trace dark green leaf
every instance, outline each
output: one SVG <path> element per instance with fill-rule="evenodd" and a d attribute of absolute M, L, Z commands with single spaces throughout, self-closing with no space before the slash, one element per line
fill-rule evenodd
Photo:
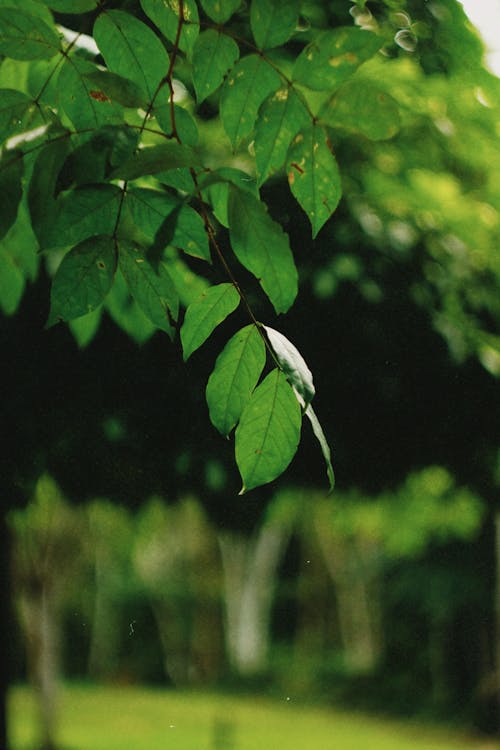
<path fill-rule="evenodd" d="M 96 95 L 106 98 L 113 100 L 126 107 L 133 108 L 141 107 L 145 109 L 148 105 L 148 100 L 143 90 L 135 82 L 117 74 L 102 70 L 94 69 L 84 74 L 85 79 L 90 83 L 89 89 L 93 94 L 92 98 L 96 101 Z"/>
<path fill-rule="evenodd" d="M 176 41 L 179 21 L 179 11 L 180 9 L 179 0 L 141 0 L 141 5 L 145 13 L 172 44 Z M 197 38 L 199 31 L 199 18 L 197 6 L 195 0 L 183 0 L 183 23 L 178 46 L 182 51 L 190 53 Z"/>
<path fill-rule="evenodd" d="M 331 457 L 331 453 L 329 445 L 320 423 L 311 405 L 309 404 L 305 412 L 305 416 L 310 420 L 314 434 L 320 445 L 325 462 L 330 491 L 334 490 L 335 482 L 335 477 Z"/>
<path fill-rule="evenodd" d="M 164 249 L 167 245 L 171 245 L 194 257 L 211 262 L 208 239 L 203 219 L 194 209 L 186 205 L 182 205 L 169 215 L 155 235 L 155 243 L 156 249 Z"/>
<path fill-rule="evenodd" d="M 1 7 L 0 12 L 0 54 L 19 60 L 25 60 L 48 59 L 60 52 L 60 38 L 56 31 L 44 22 L 40 17 L 27 14 L 17 8 Z"/>
<path fill-rule="evenodd" d="M 0 243 L 0 254 L 5 253 L 9 256 L 16 267 L 25 279 L 32 281 L 36 280 L 38 273 L 40 261 L 40 256 L 38 252 L 38 244 L 31 225 L 31 219 L 27 209 L 25 197 L 19 205 L 16 221 Z"/>
<path fill-rule="evenodd" d="M 102 316 L 103 308 L 101 305 L 92 312 L 80 317 L 69 321 L 69 327 L 73 336 L 77 343 L 79 348 L 84 349 L 93 340 L 99 328 L 100 323 Z"/>
<path fill-rule="evenodd" d="M 356 133 L 360 133 L 371 140 L 382 140 L 390 138 L 396 134 L 399 128 L 399 110 L 397 102 L 389 95 L 380 89 L 372 82 L 368 80 L 354 80 L 343 85 L 322 109 L 320 115 L 321 121 L 332 127 L 339 127 Z"/>
<path fill-rule="evenodd" d="M 276 367 L 256 389 L 243 411 L 236 433 L 235 451 L 237 464 L 243 481 L 243 486 L 240 494 L 272 481 L 282 473 L 288 466 L 296 452 L 300 438 L 301 420 L 301 409 L 292 389 L 282 372 Z"/>
<path fill-rule="evenodd" d="M 260 108 L 255 131 L 255 153 L 257 172 L 259 184 L 263 183 L 267 177 L 282 168 L 285 164 L 287 151 L 291 141 L 295 134 L 311 120 L 306 106 L 301 96 L 291 88 L 286 87 L 279 90 L 266 99 Z"/>
<path fill-rule="evenodd" d="M 361 64 L 372 57 L 382 46 L 383 40 L 371 32 L 353 27 L 339 27 L 335 29 L 322 32 L 311 42 L 304 49 L 296 60 L 293 70 L 293 80 L 303 84 L 311 89 L 324 91 L 332 91 L 352 75 Z"/>
<path fill-rule="evenodd" d="M 228 75 L 221 93 L 220 114 L 224 128 L 234 146 L 252 132 L 259 107 L 265 98 L 271 93 L 279 88 L 281 80 L 277 72 L 260 55 L 249 55 L 238 62 Z"/>
<path fill-rule="evenodd" d="M 228 211 L 228 206 L 229 186 L 232 184 L 241 189 L 250 192 L 254 197 L 258 199 L 259 195 L 256 183 L 254 178 L 245 172 L 231 167 L 222 167 L 209 173 L 209 174 L 199 181 L 203 195 L 212 207 L 213 212 L 219 222 L 225 227 L 229 228 Z"/>
<path fill-rule="evenodd" d="M 194 167 L 200 164 L 199 158 L 191 147 L 173 141 L 166 143 L 148 147 L 141 150 L 114 170 L 111 175 L 112 179 L 119 178 L 131 180 L 145 175 L 149 175 L 182 167 Z"/>
<path fill-rule="evenodd" d="M 188 307 L 192 302 L 196 301 L 209 286 L 209 282 L 204 278 L 194 273 L 179 256 L 178 252 L 175 248 L 170 246 L 165 251 L 164 256 L 167 262 L 169 272 L 172 278 L 179 296 L 180 302 L 184 307 Z"/>
<path fill-rule="evenodd" d="M 112 10 L 101 14 L 97 19 L 94 28 L 94 37 L 109 69 L 118 74 L 135 82 L 147 95 L 148 101 L 152 100 L 159 83 L 166 74 L 169 67 L 169 60 L 165 49 L 160 40 L 148 26 L 131 15 L 120 10 Z"/>
<path fill-rule="evenodd" d="M 0 144 L 15 134 L 29 130 L 41 124 L 43 121 L 40 110 L 35 103 L 32 98 L 21 92 L 13 89 L 0 89 Z"/>
<path fill-rule="evenodd" d="M 209 288 L 195 301 L 187 308 L 185 318 L 181 330 L 181 340 L 185 362 L 190 357 L 192 353 L 202 345 L 220 323 L 231 313 L 236 309 L 240 301 L 240 297 L 234 286 L 229 283 L 224 283 Z"/>
<path fill-rule="evenodd" d="M 133 297 L 145 315 L 159 328 L 165 331 L 172 339 L 175 332 L 172 322 L 177 320 L 179 303 L 178 295 L 165 263 L 160 261 L 155 269 L 148 261 L 142 249 L 130 243 L 120 242 L 119 249 L 119 258 L 120 268 Z"/>
<path fill-rule="evenodd" d="M 56 186 L 59 174 L 69 152 L 70 145 L 69 138 L 61 137 L 46 145 L 39 153 L 36 158 L 33 169 L 28 191 L 28 204 L 33 228 L 41 248 L 46 247 L 46 241 L 51 232 L 56 213 L 59 207 L 56 201 Z"/>
<path fill-rule="evenodd" d="M 202 102 L 219 87 L 228 71 L 239 57 L 239 48 L 235 41 L 220 30 L 209 29 L 200 33 L 193 50 L 193 82 L 198 103 Z"/>
<path fill-rule="evenodd" d="M 208 381 L 206 391 L 207 402 L 212 423 L 224 436 L 228 436 L 239 420 L 243 410 L 249 400 L 262 372 L 266 359 L 265 346 L 261 335 L 255 325 L 251 324 L 240 330 L 230 339 L 217 359 L 214 369 Z"/>
<path fill-rule="evenodd" d="M 106 309 L 116 324 L 120 327 L 132 338 L 138 343 L 141 344 L 148 340 L 157 329 L 142 312 L 139 307 L 130 294 L 125 281 L 121 273 L 118 268 L 111 290 L 107 296 L 104 305 Z"/>
<path fill-rule="evenodd" d="M 103 301 L 111 287 L 116 268 L 116 249 L 114 240 L 110 237 L 104 236 L 95 236 L 82 242 L 68 252 L 62 261 L 53 280 L 51 292 L 51 305 L 49 317 L 47 324 L 49 326 L 61 320 L 68 321 L 94 311 Z"/>
<path fill-rule="evenodd" d="M 4 247 L 0 247 L 0 308 L 5 315 L 11 315 L 15 313 L 21 300 L 25 285 L 25 279 L 23 274 L 10 254 L 6 251 Z"/>
<path fill-rule="evenodd" d="M 232 248 L 239 261 L 259 280 L 262 287 L 272 303 L 277 313 L 285 312 L 289 309 L 296 297 L 298 279 L 297 272 L 289 244 L 288 237 L 283 231 L 280 225 L 273 220 L 266 211 L 264 204 L 245 191 L 239 190 L 231 186 L 229 194 L 229 228 Z"/>
<path fill-rule="evenodd" d="M 70 14 L 78 14 L 90 11 L 95 9 L 97 5 L 97 0 L 41 0 L 50 8 L 58 12 Z"/>
<path fill-rule="evenodd" d="M 2 203 L 0 211 L 0 239 L 2 239 L 16 220 L 18 209 L 22 196 L 22 179 L 24 168 L 22 157 L 22 153 L 14 150 L 5 150 L 0 158 L 0 194 L 2 197 Z"/>
<path fill-rule="evenodd" d="M 217 23 L 225 23 L 241 5 L 241 0 L 200 0 L 202 8 L 211 19 Z"/>
<path fill-rule="evenodd" d="M 76 55 L 66 58 L 61 68 L 58 78 L 58 86 L 60 101 L 66 114 L 77 129 L 95 128 L 102 125 L 122 122 L 124 114 L 122 107 L 96 89 L 88 78 L 88 74 L 96 72 L 96 67 L 84 59 Z"/>
<path fill-rule="evenodd" d="M 174 105 L 174 113 L 175 129 L 182 144 L 190 146 L 196 146 L 199 138 L 198 129 L 194 120 L 187 110 L 177 105 Z M 172 136 L 174 131 L 172 123 L 172 110 L 169 102 L 156 105 L 152 111 L 164 133 Z"/>
<path fill-rule="evenodd" d="M 315 394 L 312 374 L 302 356 L 295 346 L 282 334 L 276 330 L 267 326 L 263 326 L 269 341 L 279 363 L 287 379 L 292 386 L 297 398 L 303 409 L 311 402 Z"/>
<path fill-rule="evenodd" d="M 313 238 L 315 237 L 323 225 L 336 209 L 341 196 L 341 181 L 337 163 L 330 149 L 324 129 L 320 125 L 315 124 L 303 130 L 295 137 L 287 155 L 287 167 L 289 184 L 293 194 L 309 217 L 312 227 Z"/>
<path fill-rule="evenodd" d="M 252 0 L 250 12 L 250 20 L 252 32 L 257 46 L 261 49 L 271 48 L 282 45 L 291 37 L 297 26 L 299 7 L 299 0 L 256 0 Z"/>

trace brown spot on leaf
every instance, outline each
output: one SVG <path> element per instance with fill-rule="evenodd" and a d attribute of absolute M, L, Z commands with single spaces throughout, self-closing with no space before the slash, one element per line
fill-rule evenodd
<path fill-rule="evenodd" d="M 105 95 L 102 91 L 94 90 L 90 90 L 89 95 L 90 93 L 90 97 L 97 101 L 102 102 L 111 102 L 111 99 Z"/>

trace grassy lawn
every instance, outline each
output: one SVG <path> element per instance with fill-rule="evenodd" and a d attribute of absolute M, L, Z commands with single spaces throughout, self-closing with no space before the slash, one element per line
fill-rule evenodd
<path fill-rule="evenodd" d="M 342 711 L 305 707 L 295 704 L 293 698 L 284 697 L 282 702 L 257 697 L 249 698 L 222 696 L 208 693 L 174 692 L 136 687 L 102 687 L 66 686 L 61 695 L 60 745 L 67 750 L 219 750 L 373 750 L 496 750 L 500 744 L 491 740 L 482 740 L 414 724 L 371 717 Z M 34 744 L 36 710 L 32 694 L 26 687 L 12 689 L 9 706 L 12 746 L 14 750 L 32 750 Z"/>

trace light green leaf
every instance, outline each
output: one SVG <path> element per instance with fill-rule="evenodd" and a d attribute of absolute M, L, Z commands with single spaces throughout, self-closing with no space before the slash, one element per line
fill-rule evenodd
<path fill-rule="evenodd" d="M 92 69 L 89 68 L 89 72 L 83 73 L 84 77 L 89 83 L 89 92 L 95 101 L 100 99 L 95 96 L 100 94 L 128 108 L 136 108 L 141 107 L 145 109 L 148 105 L 148 101 L 144 92 L 135 82 L 115 73 L 106 70 Z"/>
<path fill-rule="evenodd" d="M 0 194 L 2 197 L 2 203 L 0 211 L 0 239 L 2 239 L 16 220 L 18 209 L 22 196 L 22 178 L 24 170 L 24 166 L 21 152 L 14 150 L 6 150 L 1 154 L 0 161 Z"/>
<path fill-rule="evenodd" d="M 176 40 L 178 29 L 180 5 L 178 0 L 141 0 L 141 5 L 144 12 L 153 22 L 167 39 L 173 44 Z M 179 41 L 179 49 L 185 52 L 190 53 L 197 38 L 199 33 L 199 18 L 197 6 L 195 0 L 183 0 L 183 23 Z"/>
<path fill-rule="evenodd" d="M 35 103 L 32 98 L 21 92 L 13 89 L 0 89 L 0 144 L 15 134 L 29 130 L 37 126 L 43 122 L 40 110 Z"/>
<path fill-rule="evenodd" d="M 287 164 L 288 180 L 292 193 L 309 217 L 312 227 L 313 239 L 323 225 L 336 209 L 342 193 L 340 173 L 335 159 L 330 149 L 324 129 L 316 123 L 301 131 L 294 139 L 287 154 Z"/>
<path fill-rule="evenodd" d="M 67 321 L 85 315 L 94 310 L 102 303 L 111 287 L 116 268 L 116 252 L 115 241 L 110 237 L 100 235 L 84 240 L 69 251 L 63 259 L 52 282 L 50 311 L 47 326 L 50 326 L 61 320 Z"/>
<path fill-rule="evenodd" d="M 368 31 L 352 27 L 339 27 L 332 30 L 322 32 L 302 50 L 295 63 L 292 75 L 292 79 L 314 90 L 333 91 L 356 71 L 361 64 L 372 57 L 379 50 L 383 43 L 383 39 Z"/>
<path fill-rule="evenodd" d="M 127 180 L 131 180 L 146 175 L 154 174 L 182 167 L 194 167 L 200 164 L 199 158 L 191 147 L 173 141 L 166 143 L 144 148 L 123 163 L 112 172 L 111 179 L 121 178 Z"/>
<path fill-rule="evenodd" d="M 45 4 L 53 10 L 63 13 L 72 14 L 78 14 L 90 11 L 95 9 L 97 5 L 97 0 L 42 0 Z"/>
<path fill-rule="evenodd" d="M 400 121 L 398 104 L 393 98 L 368 80 L 357 80 L 348 82 L 341 87 L 322 109 L 319 116 L 321 121 L 330 126 L 335 128 L 339 127 L 356 133 L 360 133 L 371 140 L 377 141 L 393 137 L 398 132 Z"/>
<path fill-rule="evenodd" d="M 25 195 L 19 206 L 16 220 L 0 243 L 0 254 L 7 253 L 24 278 L 33 282 L 37 278 L 40 262 L 40 256 L 38 252 L 38 244 L 32 228 L 30 215 L 27 208 Z"/>
<path fill-rule="evenodd" d="M 305 412 L 305 416 L 310 420 L 314 434 L 320 445 L 325 462 L 330 491 L 334 490 L 335 482 L 335 477 L 331 457 L 330 447 L 327 440 L 320 423 L 315 413 L 311 404 L 309 404 Z"/>
<path fill-rule="evenodd" d="M 241 0 L 200 0 L 202 8 L 211 19 L 217 23 L 225 23 L 241 5 Z"/>
<path fill-rule="evenodd" d="M 44 240 L 44 249 L 70 246 L 96 235 L 112 235 L 115 228 L 122 191 L 115 185 L 96 185 L 95 186 L 78 188 L 63 193 L 58 199 L 58 213 Z"/>
<path fill-rule="evenodd" d="M 138 343 L 141 344 L 148 340 L 154 334 L 157 329 L 142 312 L 139 307 L 130 294 L 126 283 L 119 269 L 116 272 L 113 285 L 105 300 L 104 306 L 116 324 Z"/>
<path fill-rule="evenodd" d="M 60 70 L 58 78 L 58 87 L 60 102 L 66 114 L 77 129 L 95 128 L 107 124 L 117 124 L 122 122 L 124 115 L 122 107 L 97 90 L 87 77 L 89 73 L 95 73 L 97 67 L 77 55 L 73 55 L 66 58 Z"/>
<path fill-rule="evenodd" d="M 185 362 L 190 357 L 192 353 L 202 345 L 220 323 L 231 313 L 236 309 L 240 301 L 240 297 L 234 286 L 228 282 L 208 288 L 200 297 L 187 308 L 185 318 L 181 330 L 181 340 Z"/>
<path fill-rule="evenodd" d="M 209 288 L 210 284 L 205 278 L 195 274 L 179 256 L 177 249 L 173 247 L 168 247 L 164 253 L 169 272 L 175 285 L 181 303 L 184 307 L 188 307 L 191 303 L 195 301 Z"/>
<path fill-rule="evenodd" d="M 189 146 L 196 146 L 199 139 L 198 129 L 195 121 L 186 109 L 178 105 L 174 105 L 174 111 L 173 115 L 175 123 L 175 129 L 182 144 Z M 161 129 L 168 135 L 172 136 L 174 131 L 172 123 L 172 109 L 169 102 L 165 102 L 154 105 L 153 113 L 156 118 Z"/>
<path fill-rule="evenodd" d="M 235 450 L 236 460 L 243 482 L 243 486 L 240 494 L 274 480 L 288 467 L 296 452 L 300 440 L 301 418 L 301 409 L 291 387 L 282 372 L 276 367 L 256 389 L 243 411 L 235 436 Z"/>
<path fill-rule="evenodd" d="M 279 363 L 287 379 L 292 386 L 302 408 L 305 409 L 312 400 L 315 394 L 312 374 L 302 356 L 295 346 L 282 334 L 276 330 L 267 326 L 263 326 L 269 341 Z"/>
<path fill-rule="evenodd" d="M 72 334 L 76 341 L 79 348 L 83 349 L 92 341 L 98 331 L 101 319 L 102 318 L 103 306 L 100 306 L 92 312 L 78 318 L 71 320 L 68 324 Z"/>
<path fill-rule="evenodd" d="M 311 119 L 305 103 L 300 95 L 290 87 L 280 89 L 266 99 L 260 108 L 255 130 L 255 142 L 254 146 L 257 172 L 259 185 L 263 183 L 267 177 L 281 169 L 285 165 L 287 151 L 292 139 L 300 129 L 304 127 Z"/>
<path fill-rule="evenodd" d="M 230 167 L 223 167 L 212 171 L 204 178 L 198 179 L 202 194 L 211 206 L 214 214 L 219 222 L 225 227 L 229 228 L 228 213 L 228 207 L 229 185 L 233 184 L 238 187 L 251 193 L 256 198 L 260 197 L 258 191 L 255 178 L 244 171 Z"/>
<path fill-rule="evenodd" d="M 19 60 L 27 60 L 48 59 L 60 52 L 60 39 L 58 33 L 39 17 L 34 15 L 30 15 L 17 8 L 1 7 L 0 12 L 0 54 Z"/>
<path fill-rule="evenodd" d="M 143 312 L 153 324 L 173 338 L 175 331 L 172 321 L 177 321 L 179 301 L 176 289 L 164 262 L 160 261 L 154 269 L 141 249 L 131 243 L 119 242 L 119 260 L 120 268 L 131 294 Z"/>
<path fill-rule="evenodd" d="M 269 216 L 263 203 L 255 198 L 249 193 L 230 186 L 228 210 L 231 246 L 239 261 L 259 280 L 262 287 L 272 303 L 277 313 L 286 312 L 294 302 L 297 292 L 298 276 L 292 253 L 289 244 L 288 237 L 283 231 L 280 225 Z"/>
<path fill-rule="evenodd" d="M 293 34 L 297 25 L 299 9 L 299 4 L 298 0 L 252 0 L 250 11 L 250 22 L 252 31 L 257 47 L 265 49 L 283 45 Z"/>
<path fill-rule="evenodd" d="M 222 89 L 220 105 L 220 114 L 224 128 L 234 147 L 244 138 L 252 132 L 260 105 L 268 95 L 279 88 L 281 80 L 277 72 L 261 56 L 252 54 L 240 60 L 229 73 Z"/>
<path fill-rule="evenodd" d="M 109 69 L 118 74 L 135 82 L 147 95 L 148 101 L 152 100 L 159 84 L 169 68 L 169 59 L 166 51 L 160 40 L 148 26 L 131 15 L 119 10 L 112 10 L 101 14 L 97 19 L 94 26 L 94 37 Z"/>
<path fill-rule="evenodd" d="M 6 251 L 4 247 L 0 247 L 0 308 L 5 315 L 11 315 L 15 313 L 22 297 L 25 285 L 25 279 L 23 274 L 10 254 Z"/>
<path fill-rule="evenodd" d="M 239 420 L 245 406 L 249 400 L 263 370 L 266 359 L 265 347 L 261 334 L 255 325 L 251 324 L 237 332 L 228 342 L 218 357 L 213 371 L 208 381 L 206 391 L 206 398 L 212 423 L 224 436 L 228 436 Z"/>
<path fill-rule="evenodd" d="M 194 86 L 198 103 L 202 102 L 219 87 L 228 71 L 239 57 L 239 48 L 235 41 L 220 30 L 209 29 L 200 33 L 193 50 L 193 69 L 192 73 Z"/>

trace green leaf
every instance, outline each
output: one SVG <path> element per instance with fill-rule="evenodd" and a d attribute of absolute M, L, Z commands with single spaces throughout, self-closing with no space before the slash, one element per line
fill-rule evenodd
<path fill-rule="evenodd" d="M 21 152 L 14 150 L 5 150 L 0 157 L 0 194 L 2 197 L 2 204 L 0 212 L 0 239 L 2 239 L 16 220 L 18 209 L 22 196 L 22 179 L 24 168 Z"/>
<path fill-rule="evenodd" d="M 22 274 L 24 278 L 33 282 L 37 278 L 40 262 L 40 256 L 38 252 L 38 244 L 31 225 L 31 221 L 24 196 L 19 206 L 16 220 L 0 243 L 0 254 L 4 253 L 9 256 L 18 271 Z"/>
<path fill-rule="evenodd" d="M 148 105 L 148 100 L 143 90 L 135 82 L 115 73 L 106 70 L 99 70 L 94 68 L 88 72 L 83 74 L 86 80 L 91 84 L 89 88 L 93 99 L 96 100 L 96 95 L 100 94 L 111 99 L 128 108 L 137 108 L 141 107 L 146 109 Z"/>
<path fill-rule="evenodd" d="M 187 307 L 201 296 L 203 292 L 209 288 L 209 282 L 203 277 L 199 276 L 193 272 L 179 256 L 177 249 L 173 247 L 168 247 L 165 252 L 164 255 L 168 265 L 168 269 L 176 288 L 181 304 L 185 307 Z"/>
<path fill-rule="evenodd" d="M 15 134 L 27 131 L 41 124 L 43 121 L 40 110 L 35 103 L 32 98 L 21 92 L 13 89 L 0 89 L 0 144 Z"/>
<path fill-rule="evenodd" d="M 166 143 L 144 148 L 116 168 L 111 175 L 112 179 L 120 178 L 128 181 L 145 175 L 149 175 L 182 167 L 194 167 L 200 164 L 200 159 L 191 147 L 173 141 Z"/>
<path fill-rule="evenodd" d="M 223 283 L 209 288 L 194 302 L 187 308 L 185 318 L 181 330 L 181 340 L 185 362 L 194 351 L 200 347 L 223 320 L 236 309 L 240 301 L 240 297 L 234 286 L 229 283 Z"/>
<path fill-rule="evenodd" d="M 120 10 L 112 10 L 101 14 L 97 19 L 94 26 L 94 38 L 106 62 L 107 67 L 112 71 L 135 82 L 147 95 L 148 101 L 152 100 L 159 84 L 169 68 L 169 59 L 166 51 L 160 40 L 148 26 L 131 15 Z"/>
<path fill-rule="evenodd" d="M 118 268 L 116 273 L 113 285 L 105 300 L 104 306 L 116 324 L 138 343 L 141 344 L 148 340 L 154 333 L 157 329 L 142 312 L 139 307 L 130 294 L 126 283 L 121 273 Z"/>
<path fill-rule="evenodd" d="M 398 132 L 400 121 L 398 104 L 393 98 L 368 80 L 356 80 L 343 85 L 322 109 L 319 116 L 322 122 L 334 128 L 340 127 L 352 132 L 359 133 L 374 141 L 387 139 L 392 137 Z"/>
<path fill-rule="evenodd" d="M 58 12 L 70 14 L 78 14 L 90 11 L 95 9 L 98 3 L 97 0 L 42 0 L 45 4 L 53 10 Z"/>
<path fill-rule="evenodd" d="M 44 249 L 70 246 L 96 235 L 112 235 L 114 232 L 122 193 L 121 189 L 113 185 L 96 185 L 89 187 L 82 187 L 62 193 L 57 202 L 58 208 L 58 213 L 44 240 Z"/>
<path fill-rule="evenodd" d="M 262 287 L 272 303 L 277 313 L 285 312 L 289 309 L 296 297 L 298 280 L 297 271 L 289 245 L 288 237 L 283 231 L 280 225 L 269 216 L 263 204 L 249 193 L 231 186 L 229 194 L 229 226 L 231 245 L 239 261 L 259 280 Z"/>
<path fill-rule="evenodd" d="M 196 123 L 187 110 L 180 106 L 174 104 L 174 114 L 175 128 L 182 144 L 189 146 L 196 146 L 199 139 L 198 129 Z M 172 110 L 169 102 L 155 104 L 153 113 L 156 118 L 161 129 L 168 135 L 172 135 L 174 131 L 172 123 Z"/>
<path fill-rule="evenodd" d="M 230 36 L 226 35 L 220 30 L 208 29 L 200 34 L 194 46 L 192 62 L 193 64 L 192 77 L 198 103 L 202 102 L 219 87 L 228 71 L 239 57 L 239 49 L 237 44 Z"/>
<path fill-rule="evenodd" d="M 285 165 L 287 151 L 291 141 L 298 131 L 310 121 L 310 116 L 305 103 L 300 95 L 290 87 L 280 89 L 265 100 L 259 111 L 255 132 L 255 142 L 254 146 L 257 172 L 259 185 L 263 183 L 267 177 L 281 169 Z"/>
<path fill-rule="evenodd" d="M 206 398 L 212 423 L 224 436 L 228 436 L 239 420 L 243 410 L 249 400 L 263 370 L 266 359 L 265 346 L 261 335 L 255 325 L 251 324 L 237 332 L 228 342 L 218 357 L 213 371 L 208 381 L 206 391 Z"/>
<path fill-rule="evenodd" d="M 277 72 L 261 56 L 252 54 L 242 59 L 236 64 L 227 77 L 221 94 L 220 113 L 224 128 L 234 147 L 244 138 L 252 132 L 259 108 L 264 99 L 271 93 L 279 88 L 281 80 Z"/>
<path fill-rule="evenodd" d="M 330 491 L 334 490 L 335 482 L 335 477 L 331 457 L 331 453 L 329 445 L 320 423 L 315 413 L 311 404 L 309 404 L 305 412 L 305 416 L 310 420 L 314 434 L 320 445 L 325 462 Z"/>
<path fill-rule="evenodd" d="M 48 59 L 60 52 L 60 38 L 56 31 L 44 22 L 40 17 L 27 14 L 17 8 L 1 7 L 0 12 L 0 54 L 19 60 L 27 60 Z"/>
<path fill-rule="evenodd" d="M 284 373 L 292 387 L 302 408 L 305 409 L 313 399 L 315 391 L 312 374 L 302 356 L 295 346 L 282 334 L 276 330 L 267 326 L 263 326 L 269 341 L 279 363 Z"/>
<path fill-rule="evenodd" d="M 322 32 L 302 50 L 295 62 L 292 75 L 293 80 L 315 90 L 332 91 L 353 74 L 362 63 L 369 59 L 379 50 L 383 43 L 383 39 L 368 31 L 352 27 L 339 27 L 332 30 Z"/>
<path fill-rule="evenodd" d="M 241 5 L 241 0 L 200 0 L 202 8 L 209 17 L 214 21 L 221 24 L 225 23 Z"/>
<path fill-rule="evenodd" d="M 103 308 L 101 305 L 92 312 L 78 318 L 71 320 L 68 324 L 71 332 L 76 341 L 79 348 L 84 349 L 93 340 L 99 328 L 102 316 Z"/>
<path fill-rule="evenodd" d="M 180 5 L 178 0 L 141 0 L 141 5 L 144 12 L 153 22 L 167 39 L 173 44 L 176 40 L 178 30 Z M 178 45 L 180 50 L 190 53 L 197 38 L 199 33 L 199 18 L 197 6 L 195 0 L 183 0 L 183 23 Z"/>
<path fill-rule="evenodd" d="M 5 315 L 11 315 L 15 313 L 22 297 L 25 285 L 25 279 L 23 274 L 10 254 L 6 251 L 4 247 L 0 247 L 0 308 Z"/>
<path fill-rule="evenodd" d="M 172 338 L 176 332 L 171 322 L 177 320 L 179 305 L 179 301 L 176 289 L 164 262 L 160 262 L 155 269 L 149 262 L 142 249 L 131 243 L 119 242 L 119 260 L 120 268 L 131 294 L 143 312 L 154 325 L 163 330 Z"/>
<path fill-rule="evenodd" d="M 242 478 L 243 486 L 240 494 L 274 480 L 287 468 L 296 452 L 300 438 L 301 420 L 301 409 L 292 389 L 282 372 L 276 367 L 256 389 L 243 411 L 235 436 L 235 449 L 236 461 Z"/>
<path fill-rule="evenodd" d="M 199 184 L 204 198 L 209 202 L 218 221 L 225 227 L 229 228 L 228 211 L 228 205 L 229 187 L 231 183 L 237 187 L 249 192 L 257 198 L 259 197 L 257 186 L 254 177 L 241 170 L 230 167 L 223 167 L 212 171 L 203 179 L 199 179 Z"/>
<path fill-rule="evenodd" d="M 123 121 L 123 108 L 106 96 L 99 90 L 94 87 L 88 76 L 96 71 L 96 67 L 78 55 L 73 55 L 66 58 L 61 68 L 58 78 L 58 87 L 60 102 L 66 114 L 77 129 L 96 128 L 106 124 L 117 124 Z"/>
<path fill-rule="evenodd" d="M 296 29 L 299 11 L 299 4 L 298 0 L 252 0 L 250 11 L 250 22 L 252 31 L 257 47 L 265 49 L 282 45 L 290 38 Z"/>
<path fill-rule="evenodd" d="M 48 143 L 37 155 L 34 165 L 28 191 L 28 206 L 34 233 L 37 237 L 41 248 L 45 247 L 53 226 L 54 220 L 60 204 L 56 202 L 55 192 L 59 173 L 68 155 L 70 146 L 69 138 L 58 138 L 52 142 Z"/>
<path fill-rule="evenodd" d="M 66 254 L 61 263 L 53 280 L 51 292 L 51 305 L 47 327 L 61 320 L 67 321 L 85 315 L 94 310 L 102 303 L 111 287 L 116 268 L 116 252 L 115 241 L 110 237 L 100 235 L 87 239 L 77 245 Z"/>
<path fill-rule="evenodd" d="M 292 193 L 309 217 L 312 227 L 313 239 L 323 225 L 335 210 L 339 202 L 342 192 L 340 175 L 336 161 L 330 149 L 324 129 L 316 123 L 301 131 L 294 139 L 287 154 L 287 164 L 288 180 Z"/>

